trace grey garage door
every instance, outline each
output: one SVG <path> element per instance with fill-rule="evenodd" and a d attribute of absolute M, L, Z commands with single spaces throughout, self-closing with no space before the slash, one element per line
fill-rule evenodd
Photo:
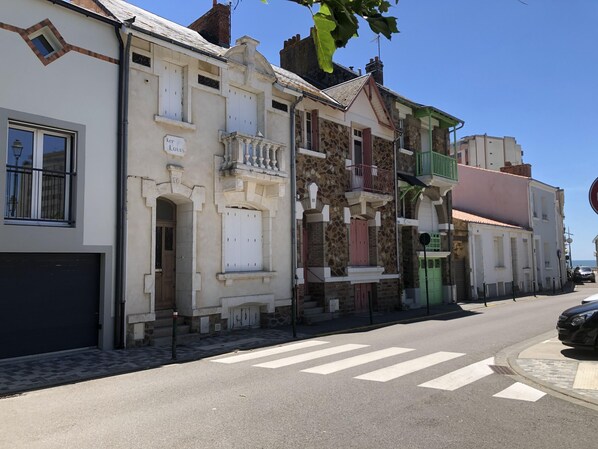
<path fill-rule="evenodd" d="M 93 346 L 98 345 L 100 256 L 96 254 L 49 254 L 1 253 L 0 258 L 0 358 L 6 358 Z"/>

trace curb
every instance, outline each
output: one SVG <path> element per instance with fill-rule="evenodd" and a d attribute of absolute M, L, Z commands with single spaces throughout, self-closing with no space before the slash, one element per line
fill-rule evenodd
<path fill-rule="evenodd" d="M 521 352 L 528 348 L 548 339 L 554 337 L 554 331 L 550 331 L 527 340 L 515 344 L 502 350 L 495 356 L 496 365 L 506 365 L 512 369 L 518 377 L 524 380 L 528 384 L 560 399 L 598 411 L 598 401 L 589 398 L 581 395 L 572 390 L 562 388 L 534 376 L 525 371 L 518 365 L 517 361 Z"/>

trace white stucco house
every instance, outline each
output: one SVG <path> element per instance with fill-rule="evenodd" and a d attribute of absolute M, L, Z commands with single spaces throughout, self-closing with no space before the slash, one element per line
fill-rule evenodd
<path fill-rule="evenodd" d="M 0 80 L 0 157 L 5 167 L 0 173 L 0 268 L 0 359 L 90 347 L 111 348 L 115 345 L 115 270 L 116 260 L 118 119 L 119 43 L 114 30 L 120 26 L 116 21 L 64 1 L 26 0 L 19 1 L 0 0 Z"/>
<path fill-rule="evenodd" d="M 453 209 L 453 221 L 455 228 L 454 251 L 456 268 L 463 263 L 463 270 L 456 270 L 463 278 L 458 280 L 459 287 L 464 286 L 458 293 L 460 300 L 471 300 L 496 297 L 515 294 L 529 293 L 533 291 L 533 253 L 532 249 L 533 235 L 532 231 L 523 227 L 501 222 L 477 215 Z"/>
<path fill-rule="evenodd" d="M 291 128 L 290 107 L 300 94 L 286 87 L 271 64 L 258 52 L 259 42 L 247 36 L 240 37 L 231 48 L 210 43 L 199 34 L 201 24 L 191 29 L 169 21 L 120 0 L 93 0 L 95 7 L 123 23 L 121 32 L 128 67 L 124 93 L 128 120 L 126 149 L 127 165 L 126 264 L 125 323 L 128 346 L 146 344 L 170 332 L 170 318 L 174 310 L 190 330 L 204 335 L 243 327 L 266 326 L 288 321 L 292 294 L 291 203 L 289 183 Z M 230 11 L 230 7 L 215 3 L 214 7 Z"/>

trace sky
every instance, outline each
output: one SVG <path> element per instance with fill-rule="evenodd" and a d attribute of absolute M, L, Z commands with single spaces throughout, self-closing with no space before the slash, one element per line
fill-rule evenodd
<path fill-rule="evenodd" d="M 514 137 L 524 150 L 523 162 L 532 164 L 532 178 L 565 190 L 565 225 L 572 234 L 571 254 L 574 260 L 595 259 L 593 240 L 598 234 L 598 216 L 589 205 L 589 188 L 598 175 L 598 0 L 401 0 L 388 14 L 397 17 L 400 33 L 389 40 L 380 38 L 380 57 L 384 65 L 384 80 L 387 87 L 416 102 L 433 106 L 463 120 L 466 125 L 458 132 L 457 137 L 478 134 Z M 258 49 L 272 64 L 279 65 L 279 52 L 285 40 L 295 35 L 307 36 L 312 22 L 309 10 L 288 0 L 232 0 L 232 45 L 238 37 L 248 35 L 260 41 Z M 128 0 L 133 4 L 182 25 L 188 25 L 211 8 L 213 0 Z M 378 54 L 376 35 L 369 30 L 366 23 L 361 23 L 358 36 L 335 54 L 334 60 L 343 65 L 364 69 L 366 63 Z"/>

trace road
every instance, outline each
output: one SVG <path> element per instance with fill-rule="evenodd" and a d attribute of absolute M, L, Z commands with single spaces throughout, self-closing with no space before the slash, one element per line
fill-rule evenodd
<path fill-rule="evenodd" d="M 560 311 L 577 303 L 596 288 L 583 288 L 571 294 L 503 304 L 456 317 L 450 316 L 363 332 L 322 337 L 243 353 L 229 354 L 203 360 L 33 392 L 0 400 L 0 448 L 351 448 L 531 448 L 594 448 L 598 439 L 597 412 L 527 386 L 516 376 L 496 373 L 494 357 L 511 346 L 553 329 Z"/>

